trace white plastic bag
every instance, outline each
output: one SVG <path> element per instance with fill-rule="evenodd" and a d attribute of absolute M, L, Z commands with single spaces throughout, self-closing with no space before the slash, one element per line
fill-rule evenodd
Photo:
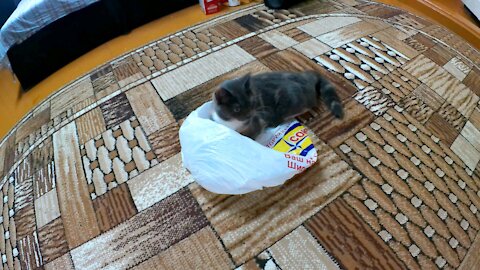
<path fill-rule="evenodd" d="M 306 133 L 306 129 L 296 121 L 265 131 L 256 141 L 244 136 L 229 128 L 210 120 L 213 104 L 209 102 L 200 107 L 189 115 L 180 128 L 180 141 L 183 164 L 190 172 L 199 185 L 212 192 L 222 194 L 242 194 L 268 187 L 279 186 L 317 161 L 317 152 Z"/>

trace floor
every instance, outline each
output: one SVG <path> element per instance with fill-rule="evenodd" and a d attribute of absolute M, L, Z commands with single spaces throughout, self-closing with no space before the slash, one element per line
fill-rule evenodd
<path fill-rule="evenodd" d="M 478 37 L 480 36 L 480 28 L 478 23 L 473 20 L 469 13 L 465 9 L 461 1 L 462 0 L 405 0 L 401 1 L 395 0 L 380 0 L 380 2 L 387 3 L 402 8 L 422 17 L 430 19 L 440 24 L 445 26 L 461 36 L 478 48 L 480 48 L 480 41 Z"/>
<path fill-rule="evenodd" d="M 364 0 L 309 0 L 291 10 L 274 12 L 263 5 L 256 5 L 154 41 L 103 64 L 60 90 L 35 110 L 0 146 L 0 249 L 3 269 L 220 269 L 255 270 L 319 268 L 328 269 L 478 269 L 480 244 L 480 54 L 459 37 L 438 25 L 402 11 Z M 184 168 L 180 127 L 192 110 L 209 100 L 218 83 L 242 74 L 284 70 L 300 71 L 312 69 L 329 78 L 336 88 L 345 110 L 345 117 L 338 121 L 323 105 L 299 117 L 299 121 L 307 128 L 318 155 L 317 163 L 282 185 L 236 196 L 214 194 L 202 187 L 199 174 L 222 161 L 208 162 L 198 171 Z M 290 155 L 284 166 L 296 167 L 292 162 L 301 160 Z M 237 161 L 231 171 L 235 172 L 243 163 Z M 203 141 L 193 147 L 213 146 Z M 196 129 L 195 139 L 202 135 L 202 129 Z"/>
<path fill-rule="evenodd" d="M 165 17 L 141 27 L 124 36 L 115 39 L 91 51 L 60 70 L 26 93 L 21 92 L 18 83 L 7 70 L 0 70 L 0 105 L 0 138 L 4 137 L 13 126 L 36 105 L 64 85 L 105 62 L 145 43 L 212 17 L 206 16 L 200 12 L 199 7 L 195 6 Z M 475 27 L 458 0 L 447 1 L 439 0 L 428 0 L 437 7 L 440 12 L 433 12 L 420 3 L 425 1 L 410 0 L 406 1 L 394 0 L 381 0 L 379 1 L 403 8 L 415 14 L 419 14 L 445 25 L 480 47 L 480 30 Z M 236 9 L 230 8 L 222 12 L 229 12 Z M 445 20 L 449 15 L 454 17 Z"/>

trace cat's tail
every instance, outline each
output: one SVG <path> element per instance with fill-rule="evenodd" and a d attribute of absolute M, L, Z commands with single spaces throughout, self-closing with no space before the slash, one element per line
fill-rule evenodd
<path fill-rule="evenodd" d="M 344 113 L 343 108 L 341 101 L 336 92 L 335 88 L 327 79 L 320 75 L 321 74 L 316 73 L 317 79 L 316 87 L 317 93 L 321 98 L 328 108 L 336 118 L 343 118 Z"/>

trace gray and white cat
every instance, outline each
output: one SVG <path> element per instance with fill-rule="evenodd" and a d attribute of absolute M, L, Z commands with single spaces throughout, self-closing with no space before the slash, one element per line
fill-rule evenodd
<path fill-rule="evenodd" d="M 321 99 L 337 119 L 343 117 L 343 108 L 333 85 L 317 72 L 308 71 L 295 73 L 291 72 L 272 72 L 253 75 L 248 74 L 240 78 L 223 82 L 213 95 L 214 107 L 212 118 L 215 122 L 225 125 L 237 131 L 243 135 L 254 139 L 268 127 L 275 127 L 289 121 L 315 107 L 319 106 Z"/>

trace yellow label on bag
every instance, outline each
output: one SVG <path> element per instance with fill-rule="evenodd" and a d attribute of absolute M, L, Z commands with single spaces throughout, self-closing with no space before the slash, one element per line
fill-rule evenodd
<path fill-rule="evenodd" d="M 286 153 L 295 154 L 301 156 L 307 156 L 310 150 L 314 150 L 314 146 L 311 140 L 308 136 L 307 128 L 306 128 L 296 121 L 292 126 L 290 126 L 284 134 L 282 138 L 278 140 L 272 148 L 277 151 Z"/>

